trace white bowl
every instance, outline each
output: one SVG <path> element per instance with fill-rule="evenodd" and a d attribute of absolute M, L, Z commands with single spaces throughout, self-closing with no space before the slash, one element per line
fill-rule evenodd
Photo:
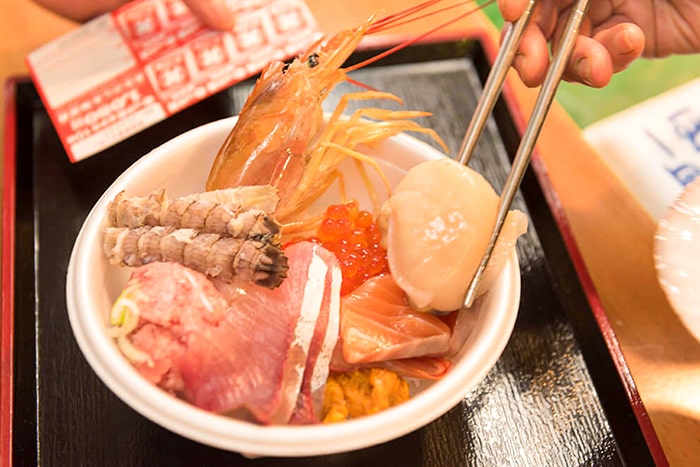
<path fill-rule="evenodd" d="M 669 301 L 686 328 L 696 338 L 700 342 L 700 176 L 686 186 L 681 194 L 671 204 L 659 222 L 654 240 L 654 259 L 659 281 Z"/>
<path fill-rule="evenodd" d="M 182 195 L 202 191 L 215 153 L 236 121 L 234 117 L 201 126 L 177 137 L 143 157 L 122 174 L 102 196 L 89 214 L 76 240 L 68 269 L 66 294 L 70 322 L 76 339 L 86 359 L 103 382 L 120 398 L 138 412 L 161 426 L 190 439 L 212 446 L 253 456 L 312 456 L 355 450 L 398 438 L 431 422 L 452 408 L 483 379 L 497 361 L 508 341 L 515 323 L 520 300 L 520 272 L 516 254 L 508 261 L 494 286 L 480 300 L 473 330 L 448 373 L 440 381 L 423 384 L 409 401 L 375 415 L 331 425 L 288 426 L 262 426 L 207 412 L 169 395 L 143 378 L 123 356 L 107 333 L 107 320 L 110 309 L 130 273 L 129 269 L 110 266 L 101 249 L 101 231 L 109 202 L 119 192 L 126 189 L 130 195 L 144 195 L 155 189 L 165 188 L 170 195 Z M 406 135 L 400 135 L 387 141 L 373 151 L 392 183 L 396 183 L 407 169 L 422 161 L 444 157 L 428 145 Z M 348 191 L 360 198 L 361 205 L 369 201 L 350 163 L 344 169 Z M 321 203 L 338 199 L 332 190 Z"/>

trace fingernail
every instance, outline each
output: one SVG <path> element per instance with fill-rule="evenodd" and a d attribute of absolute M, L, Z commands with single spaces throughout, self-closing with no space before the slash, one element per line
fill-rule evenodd
<path fill-rule="evenodd" d="M 593 84 L 591 78 L 591 70 L 590 61 L 586 58 L 581 58 L 575 65 L 574 70 L 580 81 L 587 85 L 592 86 Z"/>
<path fill-rule="evenodd" d="M 623 29 L 622 33 L 620 35 L 620 48 L 619 52 L 623 54 L 631 52 L 634 48 L 634 44 L 629 32 L 627 29 Z"/>
<path fill-rule="evenodd" d="M 644 43 L 644 36 L 639 31 L 639 30 L 632 27 L 625 27 L 618 35 L 615 46 L 617 47 L 617 53 L 622 55 L 636 52 L 642 48 Z"/>

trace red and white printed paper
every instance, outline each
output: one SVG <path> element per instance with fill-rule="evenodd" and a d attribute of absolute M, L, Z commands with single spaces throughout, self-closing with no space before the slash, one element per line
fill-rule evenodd
<path fill-rule="evenodd" d="M 193 15 L 181 0 L 135 0 L 110 13 L 101 16 L 29 54 L 27 61 L 33 79 L 71 161 L 75 162 L 93 155 L 230 85 L 256 74 L 271 60 L 284 60 L 298 53 L 318 38 L 317 24 L 303 0 L 239 0 L 233 3 L 238 9 L 234 30 L 224 32 L 208 29 Z"/>

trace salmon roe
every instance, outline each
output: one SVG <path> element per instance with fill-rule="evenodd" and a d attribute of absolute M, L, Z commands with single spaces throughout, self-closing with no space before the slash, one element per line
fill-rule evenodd
<path fill-rule="evenodd" d="M 386 251 L 380 244 L 381 234 L 372 214 L 364 210 L 360 210 L 355 200 L 344 204 L 330 205 L 327 209 L 317 232 L 317 236 L 311 239 L 335 254 L 340 263 L 343 278 L 341 291 L 341 295 L 345 295 L 351 292 L 368 279 L 377 275 L 388 272 L 388 265 Z"/>

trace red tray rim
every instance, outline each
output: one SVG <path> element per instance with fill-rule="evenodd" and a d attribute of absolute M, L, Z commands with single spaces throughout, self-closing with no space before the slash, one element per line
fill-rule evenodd
<path fill-rule="evenodd" d="M 4 87 L 4 108 L 5 112 L 4 133 L 2 220 L 2 286 L 0 300 L 1 311 L 0 332 L 0 465 L 11 465 L 12 457 L 12 434 L 14 355 L 13 351 L 14 335 L 14 248 L 15 244 L 16 148 L 16 119 L 15 104 L 17 84 L 20 78 L 12 77 L 7 80 Z"/>

